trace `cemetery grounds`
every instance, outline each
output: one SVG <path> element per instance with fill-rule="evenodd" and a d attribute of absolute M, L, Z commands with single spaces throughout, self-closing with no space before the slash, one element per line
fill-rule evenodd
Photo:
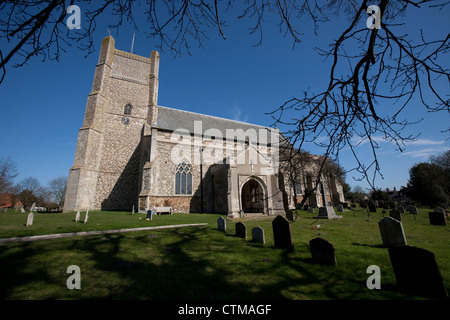
<path fill-rule="evenodd" d="M 17 237 L 58 233 L 199 223 L 209 223 L 203 226 L 73 237 L 58 239 L 0 244 L 0 272 L 3 276 L 0 286 L 0 299 L 113 299 L 198 300 L 247 299 L 276 300 L 329 300 L 352 299 L 364 300 L 427 299 L 419 296 L 411 296 L 398 290 L 387 248 L 383 247 L 378 224 L 379 220 L 388 215 L 381 210 L 368 214 L 367 210 L 342 212 L 343 218 L 338 220 L 316 220 L 317 208 L 315 214 L 300 210 L 297 220 L 291 223 L 294 251 L 290 252 L 274 248 L 271 217 L 243 218 L 233 220 L 226 218 L 227 232 L 217 231 L 218 214 L 176 214 L 154 216 L 152 221 L 146 221 L 144 214 L 125 212 L 107 212 L 89 211 L 89 223 L 83 224 L 85 212 L 81 212 L 80 222 L 75 222 L 75 213 L 35 213 L 33 226 L 25 227 L 28 213 L 0 212 L 0 238 Z M 402 223 L 408 244 L 433 251 L 448 293 L 450 291 L 450 226 L 435 226 L 429 224 L 428 208 L 420 208 L 417 216 L 408 213 L 402 214 Z M 312 261 L 308 242 L 318 236 L 334 244 L 337 266 L 318 265 Z M 381 268 L 381 289 L 368 289 L 365 282 L 372 275 L 366 272 L 372 264 Z M 81 289 L 68 289 L 66 282 L 70 274 L 66 269 L 72 265 L 79 266 L 81 276 Z M 251 241 L 251 228 L 261 226 L 265 233 L 265 245 Z M 235 236 L 235 224 L 241 220 L 247 227 L 247 240 Z"/>

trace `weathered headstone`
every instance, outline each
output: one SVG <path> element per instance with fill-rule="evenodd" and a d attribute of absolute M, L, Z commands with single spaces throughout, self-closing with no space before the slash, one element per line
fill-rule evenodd
<path fill-rule="evenodd" d="M 337 211 L 339 212 L 343 212 L 343 205 L 342 204 L 338 204 L 337 207 Z"/>
<path fill-rule="evenodd" d="M 319 215 L 316 217 L 314 218 L 319 219 L 339 219 L 343 217 L 340 214 L 339 216 L 337 215 L 336 214 L 333 207 L 331 206 L 325 206 L 327 207 L 323 207 L 319 208 Z"/>
<path fill-rule="evenodd" d="M 405 209 L 404 206 L 400 205 L 397 207 L 397 210 L 401 213 L 405 213 Z"/>
<path fill-rule="evenodd" d="M 393 209 L 395 210 L 390 210 L 389 213 L 390 213 L 390 217 L 391 217 L 401 222 L 402 220 L 401 214 L 400 211 Z"/>
<path fill-rule="evenodd" d="M 314 208 L 312 207 L 308 207 L 307 211 L 310 213 L 314 213 Z"/>
<path fill-rule="evenodd" d="M 292 211 L 287 211 L 286 214 L 286 219 L 290 221 L 294 221 L 294 215 Z"/>
<path fill-rule="evenodd" d="M 411 246 L 401 246 L 389 249 L 389 254 L 393 269 L 397 282 L 398 287 L 410 294 L 434 298 L 447 298 L 448 296 L 445 286 L 433 253 L 424 249 Z"/>
<path fill-rule="evenodd" d="M 134 215 L 135 211 L 135 207 L 133 204 L 132 211 L 132 215 Z"/>
<path fill-rule="evenodd" d="M 406 239 L 403 228 L 401 222 L 391 217 L 385 217 L 378 222 L 379 228 L 381 234 L 383 245 L 386 247 L 392 247 L 399 246 L 407 244 Z"/>
<path fill-rule="evenodd" d="M 26 212 L 24 208 L 22 207 L 20 208 L 21 212 L 21 213 L 25 213 Z"/>
<path fill-rule="evenodd" d="M 288 221 L 282 216 L 278 215 L 272 222 L 273 231 L 274 243 L 275 248 L 293 250 L 294 246 L 292 238 L 291 227 Z"/>
<path fill-rule="evenodd" d="M 80 211 L 79 211 L 76 213 L 75 222 L 79 222 L 80 218 Z"/>
<path fill-rule="evenodd" d="M 237 222 L 235 226 L 236 236 L 241 238 L 246 239 L 247 237 L 247 229 L 245 224 L 241 222 Z"/>
<path fill-rule="evenodd" d="M 27 228 L 28 226 L 32 226 L 33 224 L 34 217 L 34 213 L 32 212 L 30 212 L 27 218 L 27 222 L 26 224 Z"/>
<path fill-rule="evenodd" d="M 252 229 L 252 241 L 260 243 L 265 244 L 265 240 L 264 229 L 258 226 L 257 226 Z"/>
<path fill-rule="evenodd" d="M 433 225 L 441 225 L 445 226 L 446 225 L 445 214 L 441 212 L 432 211 L 434 212 L 428 212 L 430 224 Z"/>
<path fill-rule="evenodd" d="M 226 221 L 223 217 L 219 217 L 217 221 L 218 225 L 218 230 L 221 231 L 226 232 Z"/>
<path fill-rule="evenodd" d="M 85 225 L 88 221 L 89 213 L 89 209 L 87 209 L 84 221 Z"/>
<path fill-rule="evenodd" d="M 333 245 L 328 241 L 321 238 L 316 238 L 309 241 L 311 252 L 312 260 L 321 264 L 331 265 L 335 265 L 337 264 Z"/>
<path fill-rule="evenodd" d="M 31 208 L 30 211 L 33 212 L 34 212 L 36 207 L 36 203 L 33 203 Z"/>

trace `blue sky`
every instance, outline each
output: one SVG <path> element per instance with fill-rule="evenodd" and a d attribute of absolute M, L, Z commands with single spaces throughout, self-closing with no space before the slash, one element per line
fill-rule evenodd
<path fill-rule="evenodd" d="M 211 30 L 210 39 L 203 43 L 204 48 L 198 48 L 192 43 L 191 55 L 175 57 L 168 52 L 161 52 L 159 83 L 159 105 L 264 125 L 271 125 L 272 121 L 268 113 L 309 87 L 319 90 L 328 82 L 327 74 L 331 61 L 325 61 L 313 50 L 313 46 L 327 48 L 328 43 L 336 38 L 345 26 L 340 19 L 321 26 L 318 36 L 314 36 L 312 24 L 306 23 L 300 31 L 304 33 L 304 42 L 292 50 L 292 41 L 281 36 L 273 21 L 267 20 L 264 29 L 262 46 L 253 47 L 258 40 L 258 36 L 248 34 L 248 21 L 229 21 L 229 26 L 224 28 L 227 39 L 223 40 L 215 30 Z M 87 96 L 90 92 L 102 37 L 108 36 L 108 20 L 105 16 L 99 23 L 93 36 L 96 47 L 95 52 L 86 58 L 81 50 L 69 46 L 59 61 L 43 61 L 38 56 L 21 68 L 8 68 L 4 83 L 0 87 L 0 107 L 2 111 L 2 133 L 0 137 L 0 157 L 9 156 L 17 162 L 19 174 L 15 181 L 31 176 L 37 177 L 44 186 L 53 178 L 68 174 L 73 163 L 78 133 L 83 121 Z M 449 133 L 439 132 L 449 128 L 449 114 L 444 112 L 438 113 L 427 113 L 422 106 L 412 103 L 403 116 L 413 119 L 425 118 L 422 122 L 408 130 L 411 134 L 422 133 L 416 142 L 408 144 L 403 152 L 397 151 L 394 145 L 377 136 L 380 146 L 378 154 L 383 179 L 376 178 L 376 186 L 385 189 L 406 185 L 409 175 L 408 171 L 415 163 L 427 161 L 430 155 L 440 154 L 450 149 Z M 409 32 L 414 34 L 423 24 L 432 35 L 450 31 L 450 24 L 443 11 L 439 18 L 416 10 L 409 21 L 413 24 Z M 133 32 L 132 26 L 124 26 L 118 33 L 111 31 L 117 49 L 130 51 Z M 142 30 L 135 35 L 134 53 L 149 57 L 156 44 L 152 39 L 147 39 Z M 356 164 L 348 151 L 340 153 L 340 163 L 347 171 Z M 348 172 L 346 181 L 352 186 L 368 187 L 367 183 L 354 181 L 355 172 Z M 368 144 L 363 143 L 359 148 L 362 161 L 370 162 Z M 311 144 L 303 147 L 314 154 L 321 152 Z M 0 46 L 7 47 L 3 38 Z"/>

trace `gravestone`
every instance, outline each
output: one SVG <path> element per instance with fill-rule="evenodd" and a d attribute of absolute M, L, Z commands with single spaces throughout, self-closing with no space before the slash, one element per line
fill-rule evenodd
<path fill-rule="evenodd" d="M 31 208 L 30 211 L 33 212 L 34 212 L 36 207 L 36 203 L 33 203 Z"/>
<path fill-rule="evenodd" d="M 397 207 L 397 210 L 401 213 L 405 213 L 405 209 L 404 206 L 400 205 Z"/>
<path fill-rule="evenodd" d="M 309 241 L 311 252 L 312 260 L 321 264 L 330 265 L 335 265 L 337 264 L 333 245 L 328 241 L 321 238 L 316 238 Z"/>
<path fill-rule="evenodd" d="M 218 230 L 221 231 L 226 232 L 226 221 L 223 217 L 219 217 L 217 221 L 218 225 Z"/>
<path fill-rule="evenodd" d="M 418 214 L 418 211 L 416 207 L 411 205 L 410 204 L 407 208 L 408 211 L 412 214 Z"/>
<path fill-rule="evenodd" d="M 28 226 L 32 226 L 33 224 L 34 217 L 34 213 L 32 212 L 31 211 L 27 218 L 27 222 L 26 224 L 27 228 Z"/>
<path fill-rule="evenodd" d="M 369 212 L 375 212 L 375 213 L 377 212 L 377 208 L 374 203 L 369 203 Z"/>
<path fill-rule="evenodd" d="M 312 207 L 308 207 L 307 211 L 310 213 L 314 213 L 314 208 Z"/>
<path fill-rule="evenodd" d="M 441 212 L 432 211 L 434 212 L 428 212 L 430 224 L 433 225 L 441 225 L 446 226 L 445 214 Z"/>
<path fill-rule="evenodd" d="M 383 245 L 386 247 L 394 247 L 403 245 L 407 244 L 403 228 L 401 222 L 391 217 L 385 217 L 378 222 L 379 228 L 381 234 Z"/>
<path fill-rule="evenodd" d="M 26 212 L 24 208 L 22 207 L 20 208 L 21 212 L 21 213 L 25 213 Z"/>
<path fill-rule="evenodd" d="M 86 212 L 85 218 L 84 221 L 85 225 L 88 221 L 89 213 L 89 208 Z"/>
<path fill-rule="evenodd" d="M 241 238 L 246 239 L 247 237 L 247 229 L 245 224 L 241 222 L 237 222 L 235 226 L 236 236 Z"/>
<path fill-rule="evenodd" d="M 401 214 L 400 211 L 393 209 L 395 210 L 390 210 L 389 213 L 390 213 L 390 217 L 391 217 L 401 222 L 402 220 Z"/>
<path fill-rule="evenodd" d="M 79 211 L 76 213 L 75 222 L 79 222 L 80 218 L 80 211 Z"/>
<path fill-rule="evenodd" d="M 442 208 L 438 206 L 439 207 L 435 207 L 433 210 L 434 212 L 438 212 L 444 214 L 445 214 L 445 210 Z"/>
<path fill-rule="evenodd" d="M 390 209 L 396 209 L 396 202 L 394 201 L 388 201 L 389 210 Z"/>
<path fill-rule="evenodd" d="M 342 215 L 336 215 L 336 214 L 333 207 L 329 206 L 325 206 L 327 207 L 323 207 L 319 208 L 319 216 L 315 217 L 317 219 L 338 219 L 342 218 Z"/>
<path fill-rule="evenodd" d="M 153 209 L 151 210 L 147 210 L 146 220 L 152 220 L 153 214 Z"/>
<path fill-rule="evenodd" d="M 132 215 L 134 215 L 135 211 L 135 207 L 133 204 L 132 211 Z"/>
<path fill-rule="evenodd" d="M 443 280 L 441 275 L 433 253 L 424 249 L 411 246 L 399 246 L 388 250 L 393 269 L 397 282 L 398 287 L 410 294 L 434 298 L 448 298 L 448 295 L 444 285 Z"/>
<path fill-rule="evenodd" d="M 252 229 L 252 241 L 260 243 L 265 244 L 265 242 L 264 229 L 258 226 L 257 226 Z"/>
<path fill-rule="evenodd" d="M 291 227 L 288 221 L 282 216 L 278 215 L 272 222 L 273 231 L 274 243 L 275 248 L 282 249 L 287 249 L 291 251 L 294 249 L 293 241 L 292 238 Z"/>
<path fill-rule="evenodd" d="M 286 214 L 286 219 L 290 221 L 294 221 L 294 215 L 292 211 L 287 211 Z"/>
<path fill-rule="evenodd" d="M 342 204 L 338 204 L 337 207 L 337 211 L 339 212 L 343 212 L 343 205 Z"/>

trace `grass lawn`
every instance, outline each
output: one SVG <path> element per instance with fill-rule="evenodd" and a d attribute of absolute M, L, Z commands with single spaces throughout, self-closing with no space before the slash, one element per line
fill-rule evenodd
<path fill-rule="evenodd" d="M 227 220 L 227 233 L 217 231 L 217 214 L 180 214 L 156 216 L 152 221 L 143 221 L 144 215 L 124 212 L 90 212 L 88 224 L 74 222 L 75 213 L 35 214 L 33 227 L 25 227 L 27 213 L 0 213 L 0 238 L 70 232 L 127 228 L 192 223 L 210 223 L 206 226 L 77 237 L 21 243 L 0 244 L 0 273 L 3 277 L 0 286 L 0 299 L 237 299 L 422 299 L 398 291 L 387 249 L 383 248 L 377 222 L 383 217 L 380 208 L 378 213 L 373 213 L 369 216 L 364 212 L 344 212 L 341 220 L 316 220 L 311 217 L 318 215 L 301 211 L 298 219 L 291 224 L 295 250 L 289 253 L 273 248 L 272 217 Z M 434 253 L 446 287 L 450 293 L 450 226 L 430 226 L 427 213 L 430 209 L 420 209 L 416 221 L 411 214 L 403 214 L 403 227 L 409 244 L 429 250 Z M 308 242 L 318 236 L 330 241 L 335 247 L 337 266 L 322 266 L 312 262 Z M 381 290 L 370 290 L 366 288 L 367 268 L 370 264 L 381 267 Z M 66 271 L 69 265 L 78 265 L 81 271 L 81 290 L 69 290 L 65 284 L 69 275 Z M 265 231 L 266 245 L 251 243 L 251 228 L 260 225 Z M 247 226 L 247 241 L 234 236 L 235 224 L 242 220 Z"/>

